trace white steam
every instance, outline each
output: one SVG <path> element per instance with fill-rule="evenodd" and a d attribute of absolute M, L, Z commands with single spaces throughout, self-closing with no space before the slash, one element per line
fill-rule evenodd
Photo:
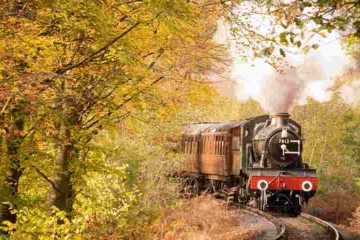
<path fill-rule="evenodd" d="M 359 96 L 360 90 L 360 79 L 358 80 L 354 80 L 353 82 L 346 84 L 340 89 L 341 91 L 341 97 L 349 104 L 355 104 L 360 102 L 360 94 Z"/>
<path fill-rule="evenodd" d="M 273 72 L 270 76 L 266 78 L 261 86 L 260 93 L 257 99 L 260 103 L 263 109 L 271 113 L 282 112 L 287 112 L 291 111 L 295 104 L 299 102 L 305 94 L 306 89 L 310 82 L 323 79 L 323 70 L 320 64 L 315 60 L 305 60 L 303 64 L 296 68 L 290 68 L 281 73 Z"/>
<path fill-rule="evenodd" d="M 334 83 L 335 78 L 343 74 L 345 69 L 352 65 L 353 61 L 347 56 L 340 43 L 340 36 L 335 33 L 331 33 L 325 38 L 312 39 L 321 46 L 318 49 L 310 51 L 308 55 L 287 53 L 287 61 L 293 66 L 299 66 L 294 69 L 289 69 L 283 74 L 277 73 L 274 69 L 259 58 L 245 62 L 238 55 L 237 40 L 232 37 L 229 31 L 229 27 L 223 21 L 219 21 L 218 25 L 218 29 L 214 37 L 214 40 L 228 47 L 229 54 L 233 61 L 229 71 L 229 80 L 236 82 L 230 88 L 234 89 L 233 94 L 228 94 L 228 96 L 234 96 L 241 101 L 245 101 L 250 98 L 259 101 L 264 109 L 270 112 L 285 111 L 289 111 L 297 104 L 305 104 L 309 97 L 321 102 L 329 100 L 333 93 L 329 90 Z M 346 102 L 351 102 L 360 101 L 356 94 L 360 92 L 360 88 L 357 82 L 356 84 L 350 84 L 342 89 L 342 96 Z M 267 22 L 261 22 L 266 26 Z"/>

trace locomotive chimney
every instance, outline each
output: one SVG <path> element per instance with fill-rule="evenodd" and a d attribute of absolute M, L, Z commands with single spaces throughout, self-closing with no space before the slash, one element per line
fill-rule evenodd
<path fill-rule="evenodd" d="M 283 126 L 284 126 L 288 125 L 289 119 L 290 114 L 285 112 L 281 112 L 283 113 L 277 113 L 271 116 L 271 125 L 276 127 L 279 128 Z"/>

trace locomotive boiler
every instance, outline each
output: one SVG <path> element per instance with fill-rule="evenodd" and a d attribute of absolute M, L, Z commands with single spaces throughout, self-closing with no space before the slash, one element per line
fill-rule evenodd
<path fill-rule="evenodd" d="M 289 117 L 289 113 L 280 113 L 269 116 L 265 115 L 242 120 L 225 122 L 205 122 L 188 125 L 184 127 L 182 142 L 182 150 L 186 157 L 182 175 L 185 180 L 194 192 L 209 191 L 219 195 L 227 195 L 237 201 L 255 206 L 262 210 L 270 210 L 298 215 L 301 211 L 301 207 L 314 195 L 318 187 L 318 183 L 315 169 L 311 169 L 302 159 L 303 141 L 301 137 L 301 126 Z"/>

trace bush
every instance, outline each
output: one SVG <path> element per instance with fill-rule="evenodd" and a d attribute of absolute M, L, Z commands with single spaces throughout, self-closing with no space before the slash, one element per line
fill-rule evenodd
<path fill-rule="evenodd" d="M 81 235 L 85 228 L 85 219 L 81 217 L 76 217 L 72 219 L 67 218 L 64 212 L 60 211 L 55 207 L 51 209 L 50 213 L 34 208 L 31 209 L 27 208 L 20 209 L 17 213 L 17 222 L 14 224 L 4 220 L 2 230 L 8 232 L 11 239 L 22 239 L 26 240 L 35 239 L 45 240 L 58 239 L 82 239 Z"/>
<path fill-rule="evenodd" d="M 235 210 L 229 210 L 224 202 L 217 201 L 208 197 L 203 198 L 195 198 L 173 209 L 165 209 L 161 218 L 153 225 L 149 234 L 148 239 L 162 239 L 166 240 L 189 239 L 219 239 L 223 240 L 238 239 L 254 239 L 254 237 L 260 230 L 256 226 L 245 227 L 241 223 L 241 219 L 238 212 Z"/>
<path fill-rule="evenodd" d="M 353 217 L 350 222 L 350 226 L 356 231 L 359 233 L 360 233 L 360 205 L 359 208 L 358 206 L 353 214 Z"/>
<path fill-rule="evenodd" d="M 360 204 L 360 196 L 358 193 L 344 192 L 332 192 L 334 193 L 323 194 L 319 194 L 310 200 L 310 204 L 306 207 L 305 211 L 322 219 L 331 222 L 338 224 L 348 225 L 350 223 L 352 215 L 357 208 Z"/>

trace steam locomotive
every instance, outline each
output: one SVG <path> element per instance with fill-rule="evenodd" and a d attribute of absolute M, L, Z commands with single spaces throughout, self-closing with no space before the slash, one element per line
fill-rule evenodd
<path fill-rule="evenodd" d="M 302 206 L 307 203 L 316 192 L 318 185 L 316 170 L 310 168 L 302 159 L 303 142 L 301 136 L 301 126 L 289 117 L 289 113 L 280 113 L 272 115 L 265 115 L 237 121 L 221 122 L 205 122 L 188 125 L 184 127 L 181 145 L 182 152 L 187 156 L 181 176 L 189 187 L 195 192 L 208 191 L 228 196 L 238 202 L 254 206 L 263 211 L 276 211 L 297 216 L 301 211 Z"/>

